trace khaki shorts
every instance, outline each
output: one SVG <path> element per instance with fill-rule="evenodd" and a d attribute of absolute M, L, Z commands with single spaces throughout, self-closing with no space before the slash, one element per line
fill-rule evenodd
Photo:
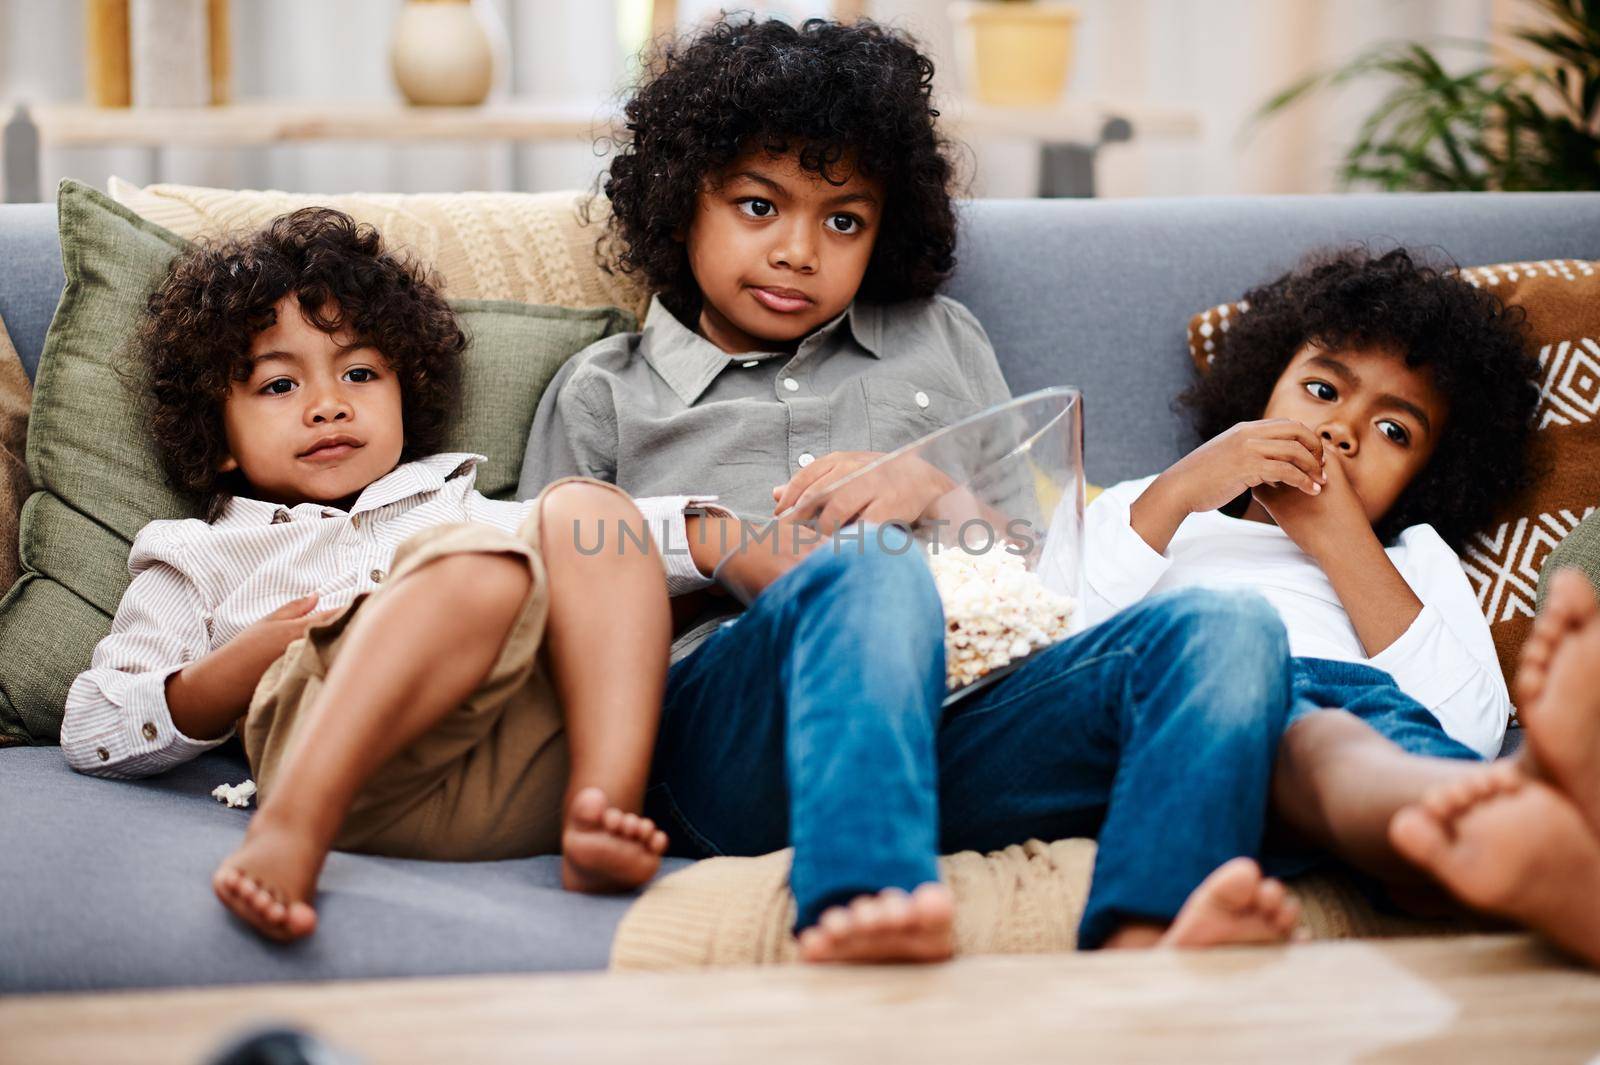
<path fill-rule="evenodd" d="M 498 553 L 525 558 L 532 578 L 529 593 L 493 667 L 469 700 L 379 770 L 357 796 L 335 843 L 337 849 L 432 860 L 492 860 L 558 852 L 569 761 L 562 715 L 540 651 L 548 613 L 548 584 L 539 548 L 543 497 L 562 481 L 546 488 L 516 536 L 480 523 L 433 527 L 410 537 L 397 550 L 389 579 L 379 590 L 359 596 L 338 615 L 309 629 L 270 667 L 257 687 L 243 729 L 243 742 L 262 799 L 270 795 L 282 763 L 337 657 L 352 622 L 370 599 L 382 596 L 416 569 L 445 556 L 468 553 Z"/>

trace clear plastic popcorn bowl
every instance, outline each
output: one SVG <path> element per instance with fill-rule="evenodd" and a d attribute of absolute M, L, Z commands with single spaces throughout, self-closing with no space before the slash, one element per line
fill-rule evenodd
<path fill-rule="evenodd" d="M 768 552 L 789 566 L 816 550 L 859 551 L 875 537 L 904 548 L 904 538 L 883 533 L 888 526 L 906 530 L 927 557 L 945 607 L 948 678 L 952 699 L 1000 677 L 1033 653 L 1081 628 L 1079 602 L 1082 561 L 1084 495 L 1082 401 L 1077 389 L 1057 387 L 1028 394 L 937 431 L 894 452 L 833 467 L 779 515 L 747 522 L 747 534 L 729 547 L 717 569 L 720 582 L 747 603 L 757 589 L 745 576 L 754 570 L 770 581 L 774 566 L 732 565 L 734 558 L 744 552 Z"/>

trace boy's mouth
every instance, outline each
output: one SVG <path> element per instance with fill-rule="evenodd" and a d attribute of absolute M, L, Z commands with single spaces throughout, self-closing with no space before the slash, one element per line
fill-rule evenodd
<path fill-rule="evenodd" d="M 361 441 L 347 434 L 340 434 L 323 438 L 297 456 L 299 459 L 314 461 L 328 461 L 345 457 L 363 445 Z"/>
<path fill-rule="evenodd" d="M 814 301 L 804 293 L 795 289 L 773 286 L 751 286 L 750 290 L 755 299 L 768 309 L 780 313 L 789 314 L 804 310 L 812 306 Z"/>

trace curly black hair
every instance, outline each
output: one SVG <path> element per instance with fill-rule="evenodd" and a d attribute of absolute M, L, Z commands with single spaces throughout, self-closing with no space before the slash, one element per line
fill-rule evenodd
<path fill-rule="evenodd" d="M 249 490 L 239 475 L 218 473 L 228 449 L 222 410 L 232 382 L 249 379 L 251 345 L 255 335 L 276 322 L 276 306 L 286 295 L 295 295 L 309 322 L 330 335 L 347 330 L 361 343 L 376 348 L 396 374 L 401 389 L 404 433 L 403 462 L 438 451 L 458 406 L 460 363 L 467 339 L 453 311 L 440 294 L 435 276 L 423 265 L 385 250 L 377 229 L 330 208 L 306 208 L 278 217 L 252 235 L 197 243 L 178 256 L 149 300 L 136 340 L 151 429 L 165 473 L 173 488 L 202 500 L 213 514 L 220 499 Z"/>
<path fill-rule="evenodd" d="M 1449 408 L 1446 428 L 1430 461 L 1375 528 L 1385 544 L 1410 525 L 1429 523 L 1454 550 L 1487 522 L 1493 508 L 1527 483 L 1527 446 L 1538 399 L 1537 362 L 1527 351 L 1524 314 L 1458 277 L 1452 265 L 1434 266 L 1401 247 L 1378 256 L 1363 247 L 1313 254 L 1295 270 L 1246 294 L 1247 308 L 1220 337 L 1211 367 L 1179 400 L 1190 409 L 1198 434 L 1207 441 L 1238 423 L 1261 418 L 1277 380 L 1295 355 L 1307 342 L 1330 349 L 1356 345 L 1402 352 L 1409 368 L 1426 367 Z"/>
<path fill-rule="evenodd" d="M 883 183 L 887 193 L 880 233 L 859 291 L 860 297 L 881 303 L 932 295 L 954 268 L 957 225 L 951 198 L 953 171 L 930 98 L 934 67 L 910 37 L 865 20 L 845 24 L 814 18 L 797 27 L 782 21 L 725 17 L 691 37 L 662 43 L 646 61 L 640 82 L 624 106 L 625 128 L 614 138 L 618 150 L 600 184 L 611 210 L 597 249 L 606 268 L 640 274 L 673 312 L 685 317 L 698 309 L 700 296 L 682 239 L 705 181 L 748 151 L 795 152 L 801 166 L 836 185 L 848 179 L 839 167 L 850 164 Z"/>

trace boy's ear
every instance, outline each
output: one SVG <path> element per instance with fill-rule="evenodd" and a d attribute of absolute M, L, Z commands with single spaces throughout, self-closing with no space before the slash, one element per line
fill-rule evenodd
<path fill-rule="evenodd" d="M 230 453 L 223 458 L 218 467 L 218 472 L 224 474 L 237 471 L 239 468 L 239 464 L 233 455 Z"/>

